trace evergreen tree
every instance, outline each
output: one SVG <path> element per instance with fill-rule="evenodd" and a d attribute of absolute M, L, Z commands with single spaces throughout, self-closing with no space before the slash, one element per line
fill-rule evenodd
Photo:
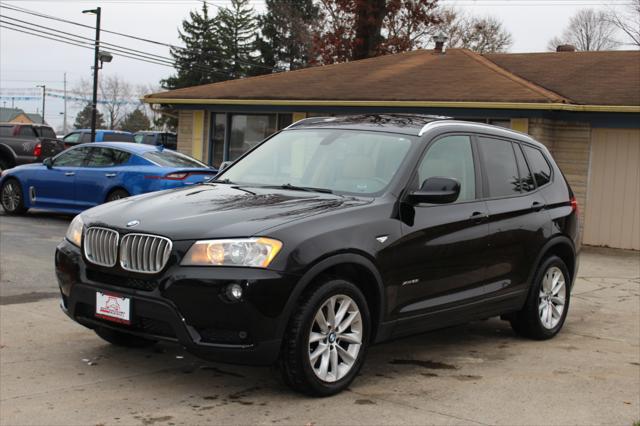
<path fill-rule="evenodd" d="M 209 16 L 207 3 L 203 2 L 202 11 L 190 11 L 190 19 L 183 21 L 179 37 L 184 44 L 184 49 L 171 49 L 171 54 L 175 61 L 177 74 L 161 81 L 161 85 L 167 89 L 174 89 L 222 81 L 230 78 L 223 60 L 223 53 L 218 33 L 217 19 Z"/>
<path fill-rule="evenodd" d="M 257 62 L 253 55 L 256 50 L 256 44 L 257 20 L 255 16 L 254 10 L 250 5 L 249 0 L 231 0 L 231 6 L 220 9 L 217 17 L 219 30 L 220 44 L 223 49 L 223 55 L 228 64 L 232 77 L 237 78 L 251 75 L 254 68 L 251 64 Z"/>
<path fill-rule="evenodd" d="M 146 115 L 142 110 L 138 108 L 127 114 L 122 122 L 121 126 L 121 130 L 128 131 L 134 133 L 142 130 L 146 130 L 150 129 L 151 125 L 150 121 Z"/>
<path fill-rule="evenodd" d="M 74 129 L 84 129 L 91 128 L 92 108 L 92 104 L 87 104 L 77 115 L 74 124 Z M 103 115 L 98 111 L 96 118 L 96 129 L 105 128 L 105 123 Z"/>
<path fill-rule="evenodd" d="M 257 47 L 260 52 L 263 65 L 282 70 L 292 70 L 306 67 L 309 63 L 313 45 L 313 27 L 319 18 L 319 7 L 311 0 L 300 0 L 296 2 L 286 2 L 279 0 L 266 0 L 267 12 L 258 19 L 261 35 L 257 41 Z"/>

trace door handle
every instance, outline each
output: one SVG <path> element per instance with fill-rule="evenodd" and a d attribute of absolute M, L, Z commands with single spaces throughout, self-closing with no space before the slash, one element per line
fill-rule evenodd
<path fill-rule="evenodd" d="M 488 214 L 484 212 L 476 211 L 472 213 L 473 214 L 469 217 L 476 223 L 481 223 L 488 219 Z"/>
<path fill-rule="evenodd" d="M 543 203 L 538 201 L 534 201 L 532 204 L 532 209 L 535 211 L 541 211 L 546 205 Z"/>
<path fill-rule="evenodd" d="M 105 173 L 105 177 L 111 178 L 117 176 L 117 173 Z"/>
<path fill-rule="evenodd" d="M 65 176 L 75 176 L 75 172 L 65 172 Z"/>

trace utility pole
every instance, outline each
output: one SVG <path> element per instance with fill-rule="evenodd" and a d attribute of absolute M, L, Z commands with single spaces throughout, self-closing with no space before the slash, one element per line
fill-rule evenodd
<path fill-rule="evenodd" d="M 13 96 L 11 99 L 11 107 L 12 109 L 15 108 L 15 104 L 14 103 L 15 99 Z"/>
<path fill-rule="evenodd" d="M 95 9 L 85 10 L 81 13 L 88 13 L 96 15 L 96 33 L 95 40 L 94 61 L 93 72 L 94 70 L 93 81 L 92 115 L 91 120 L 91 142 L 95 141 L 96 133 L 97 111 L 97 101 L 98 83 L 99 61 L 100 33 L 101 9 L 102 8 L 98 7 Z"/>
<path fill-rule="evenodd" d="M 63 126 L 63 133 L 66 134 L 67 132 L 67 74 L 65 71 L 64 76 L 64 81 L 63 79 L 64 85 L 64 107 Z"/>
<path fill-rule="evenodd" d="M 42 88 L 42 124 L 45 124 L 45 114 L 46 94 L 46 85 L 39 85 L 35 87 Z"/>

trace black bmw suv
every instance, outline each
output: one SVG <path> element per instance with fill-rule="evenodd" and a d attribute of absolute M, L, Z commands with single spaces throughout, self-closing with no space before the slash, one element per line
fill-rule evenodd
<path fill-rule="evenodd" d="M 74 219 L 55 256 L 62 308 L 73 320 L 92 329 L 109 343 L 139 347 L 160 340 L 176 341 L 202 358 L 235 363 L 278 365 L 286 382 L 294 389 L 315 395 L 331 395 L 346 388 L 361 368 L 369 345 L 392 338 L 492 316 L 508 320 L 517 334 L 541 340 L 553 337 L 563 327 L 578 266 L 578 207 L 571 189 L 545 147 L 526 135 L 497 127 L 426 116 L 390 115 L 306 119 L 267 139 L 221 173 L 215 180 L 194 186 L 123 199 L 88 210 Z"/>

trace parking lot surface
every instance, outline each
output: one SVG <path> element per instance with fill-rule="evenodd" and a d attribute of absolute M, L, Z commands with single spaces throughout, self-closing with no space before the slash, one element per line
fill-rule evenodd
<path fill-rule="evenodd" d="M 326 399 L 312 399 L 290 392 L 270 369 L 209 363 L 190 356 L 177 346 L 162 343 L 144 350 L 129 350 L 108 345 L 88 330 L 69 320 L 59 309 L 52 255 L 71 217 L 33 212 L 24 217 L 9 217 L 0 213 L 0 425 L 65 425 L 332 424 L 600 424 L 632 425 L 640 419 L 640 253 L 597 249 L 584 250 L 567 322 L 561 334 L 551 341 L 535 342 L 516 337 L 507 323 L 494 318 L 392 342 L 372 347 L 362 372 L 348 391 Z"/>

